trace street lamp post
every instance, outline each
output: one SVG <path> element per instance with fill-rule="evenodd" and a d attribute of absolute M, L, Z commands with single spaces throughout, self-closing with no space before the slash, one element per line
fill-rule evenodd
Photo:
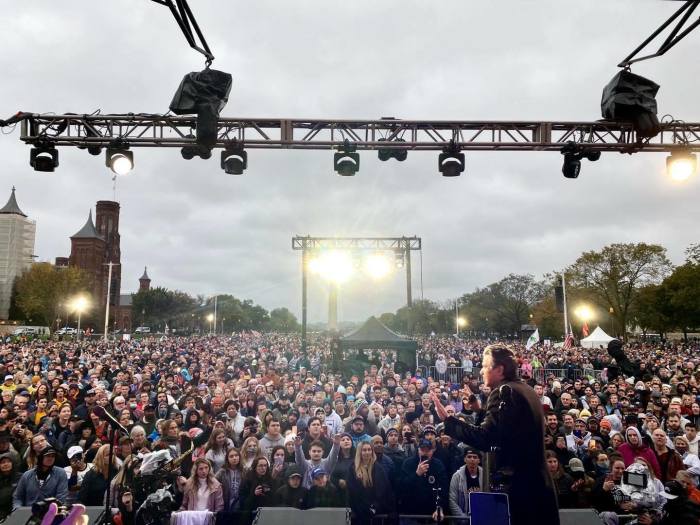
<path fill-rule="evenodd" d="M 611 324 L 611 330 L 612 334 L 611 334 L 614 338 L 615 334 L 614 317 L 614 308 L 611 306 L 609 309 L 610 320 Z"/>
<path fill-rule="evenodd" d="M 74 310 L 78 313 L 77 332 L 76 336 L 79 341 L 81 337 L 81 318 L 83 311 L 85 311 L 87 307 L 87 301 L 85 297 L 80 296 L 75 299 L 73 303 Z"/>
<path fill-rule="evenodd" d="M 214 320 L 214 314 L 211 314 L 211 313 L 207 315 L 207 321 L 209 322 L 210 326 L 209 335 L 213 334 L 212 333 L 212 329 Z"/>

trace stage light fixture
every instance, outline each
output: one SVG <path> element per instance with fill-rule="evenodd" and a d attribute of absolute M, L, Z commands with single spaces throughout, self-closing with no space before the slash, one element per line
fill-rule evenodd
<path fill-rule="evenodd" d="M 360 163 L 360 158 L 358 153 L 356 153 L 356 146 L 352 144 L 346 139 L 343 146 L 339 148 L 338 152 L 334 154 L 334 168 L 337 173 L 342 176 L 354 176 L 359 171 Z"/>
<path fill-rule="evenodd" d="M 573 142 L 570 142 L 562 148 L 561 152 L 564 156 L 564 161 L 562 169 L 562 172 L 565 178 L 575 179 L 579 176 L 581 168 L 581 161 L 584 157 L 590 161 L 595 161 L 600 160 L 601 152 L 597 150 L 587 149 Z"/>
<path fill-rule="evenodd" d="M 696 155 L 688 151 L 682 150 L 673 152 L 666 158 L 667 172 L 671 179 L 677 182 L 684 182 L 696 173 L 697 165 L 697 160 Z"/>
<path fill-rule="evenodd" d="M 403 251 L 398 249 L 395 253 L 395 265 L 397 269 L 401 269 L 404 267 L 405 261 L 405 255 Z"/>
<path fill-rule="evenodd" d="M 105 159 L 107 168 L 108 166 L 116 175 L 126 175 L 133 169 L 134 163 L 133 152 L 128 149 L 129 147 L 128 143 L 121 141 L 115 141 L 108 146 Z"/>
<path fill-rule="evenodd" d="M 31 148 L 30 155 L 30 165 L 35 171 L 46 172 L 54 172 L 55 168 L 59 166 L 59 157 L 57 149 L 50 143 L 37 143 L 36 147 Z"/>
<path fill-rule="evenodd" d="M 311 272 L 319 275 L 326 280 L 337 283 L 345 282 L 350 276 L 353 270 L 353 264 L 351 259 L 347 253 L 342 251 L 331 251 L 324 252 L 313 258 L 308 261 L 308 267 Z"/>
<path fill-rule="evenodd" d="M 461 152 L 458 144 L 453 140 L 451 140 L 449 145 L 444 148 L 442 153 L 439 156 L 439 171 L 445 177 L 455 177 L 460 175 L 465 169 L 465 155 Z"/>
<path fill-rule="evenodd" d="M 236 141 L 234 141 L 221 152 L 221 167 L 227 174 L 236 175 L 241 175 L 247 167 L 247 153 L 243 148 L 243 144 Z"/>
<path fill-rule="evenodd" d="M 379 160 L 383 161 L 387 161 L 393 158 L 401 162 L 406 160 L 407 156 L 407 149 L 398 148 L 384 147 L 378 149 L 378 156 Z M 389 141 L 385 138 L 380 138 L 379 141 L 382 142 L 389 142 L 393 143 L 402 142 L 406 142 L 402 139 L 397 139 L 393 141 Z"/>

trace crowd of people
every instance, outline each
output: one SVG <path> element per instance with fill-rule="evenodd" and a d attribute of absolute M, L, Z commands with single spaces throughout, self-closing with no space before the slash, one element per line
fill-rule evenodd
<path fill-rule="evenodd" d="M 490 390 L 477 375 L 486 341 L 433 337 L 419 340 L 419 364 L 431 366 L 440 360 L 460 369 L 457 375 L 430 377 L 423 367 L 405 374 L 394 373 L 391 351 L 375 351 L 363 374 L 349 376 L 331 368 L 329 339 L 313 339 L 304 353 L 296 335 L 241 333 L 226 337 L 152 338 L 115 342 L 89 341 L 31 341 L 0 345 L 0 478 L 0 518 L 51 496 L 63 502 L 102 507 L 109 491 L 109 505 L 118 511 L 116 522 L 131 525 L 143 497 L 137 484 L 140 457 L 155 451 L 168 450 L 179 466 L 173 485 L 177 509 L 230 513 L 234 521 L 249 522 L 259 507 L 285 506 L 298 508 L 349 507 L 355 523 L 369 523 L 373 516 L 422 515 L 435 520 L 442 515 L 469 516 L 469 493 L 491 491 L 483 467 L 483 452 L 448 436 L 430 394 L 441 397 L 448 415 L 479 425 Z M 595 508 L 611 523 L 620 515 L 634 515 L 640 524 L 669 524 L 681 514 L 697 522 L 699 504 L 700 348 L 699 344 L 636 344 L 625 345 L 625 353 L 636 365 L 634 377 L 617 368 L 605 349 L 526 347 L 514 343 L 522 380 L 535 390 L 544 411 L 546 461 L 557 490 L 560 508 Z M 642 487 L 630 484 L 629 472 L 646 481 Z M 113 431 L 112 417 L 129 433 Z M 114 438 L 114 455 L 110 466 L 109 441 Z"/>

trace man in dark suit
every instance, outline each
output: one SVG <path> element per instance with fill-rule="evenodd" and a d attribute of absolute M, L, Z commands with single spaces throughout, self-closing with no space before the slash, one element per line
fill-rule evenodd
<path fill-rule="evenodd" d="M 445 432 L 454 438 L 484 451 L 496 450 L 496 473 L 502 480 L 509 498 L 512 525 L 559 525 L 559 520 L 555 490 L 544 459 L 544 421 L 541 403 L 531 386 L 519 381 L 517 377 L 517 362 L 512 351 L 506 345 L 494 344 L 485 348 L 482 366 L 482 375 L 485 383 L 491 390 L 487 403 L 485 420 L 478 426 L 461 421 L 453 416 L 448 416 L 437 394 L 432 393 L 432 399 L 439 417 L 445 421 Z"/>

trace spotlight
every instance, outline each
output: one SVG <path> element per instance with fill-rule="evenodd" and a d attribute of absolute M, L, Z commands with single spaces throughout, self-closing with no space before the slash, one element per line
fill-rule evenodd
<path fill-rule="evenodd" d="M 367 257 L 366 264 L 366 270 L 373 279 L 381 279 L 390 273 L 391 269 L 389 260 L 385 256 L 380 253 L 374 254 Z"/>
<path fill-rule="evenodd" d="M 444 148 L 442 153 L 439 156 L 439 170 L 444 177 L 455 177 L 460 175 L 465 169 L 465 155 L 461 152 L 459 147 L 454 140 L 451 140 L 449 145 Z"/>
<path fill-rule="evenodd" d="M 243 148 L 243 144 L 235 140 L 221 152 L 221 167 L 227 174 L 236 175 L 241 175 L 247 167 L 247 153 Z"/>
<path fill-rule="evenodd" d="M 358 153 L 356 153 L 356 146 L 350 144 L 347 138 L 338 152 L 334 154 L 334 168 L 337 173 L 342 176 L 354 176 L 359 171 L 360 163 L 360 158 Z"/>
<path fill-rule="evenodd" d="M 36 147 L 31 148 L 30 155 L 30 165 L 35 171 L 46 172 L 54 172 L 55 168 L 59 165 L 59 159 L 58 152 L 53 144 L 47 143 L 42 144 L 37 143 Z"/>
<path fill-rule="evenodd" d="M 630 122 L 640 138 L 650 138 L 656 136 L 660 131 L 660 125 L 657 115 L 657 103 L 655 98 L 659 85 L 650 80 L 623 69 L 607 84 L 603 91 L 601 103 L 601 111 L 604 119 L 609 120 Z"/>
<path fill-rule="evenodd" d="M 689 152 L 689 151 L 673 151 L 666 159 L 667 168 L 667 172 L 671 179 L 678 182 L 684 182 L 696 172 L 697 166 L 697 160 L 696 155 Z"/>
<path fill-rule="evenodd" d="M 590 161 L 595 161 L 600 160 L 601 152 L 597 150 L 586 149 L 572 142 L 570 142 L 562 148 L 561 152 L 564 156 L 564 161 L 562 169 L 562 174 L 567 178 L 574 179 L 579 177 L 581 166 L 581 161 L 584 157 Z"/>
<path fill-rule="evenodd" d="M 109 145 L 106 152 L 106 166 L 110 168 L 116 175 L 125 175 L 131 171 L 134 167 L 133 152 L 128 149 L 129 147 L 127 143 L 122 141 L 115 141 Z"/>
<path fill-rule="evenodd" d="M 405 260 L 404 253 L 402 250 L 397 250 L 395 253 L 395 264 L 396 268 L 400 269 L 404 267 Z"/>
<path fill-rule="evenodd" d="M 407 150 L 399 148 L 391 148 L 388 147 L 384 148 L 378 148 L 378 156 L 379 160 L 383 161 L 387 161 L 393 158 L 401 162 L 406 160 L 407 156 Z M 397 139 L 391 142 L 406 142 L 402 139 Z M 389 142 L 386 138 L 380 138 L 379 141 L 383 142 L 385 141 Z"/>

